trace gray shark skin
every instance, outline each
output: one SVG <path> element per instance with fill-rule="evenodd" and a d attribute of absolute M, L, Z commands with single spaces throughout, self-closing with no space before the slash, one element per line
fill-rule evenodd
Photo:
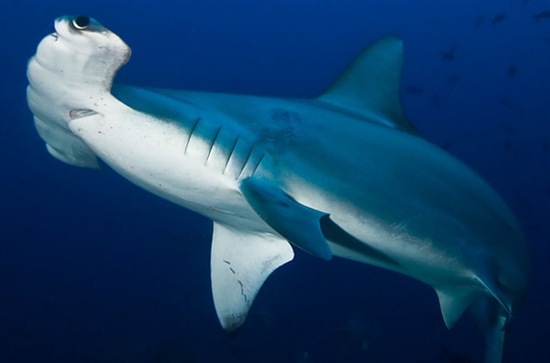
<path fill-rule="evenodd" d="M 446 325 L 450 328 L 468 309 L 486 337 L 486 363 L 501 362 L 506 327 L 527 294 L 530 267 L 526 244 L 516 218 L 495 191 L 466 165 L 420 137 L 405 116 L 400 103 L 400 83 L 403 54 L 402 40 L 395 36 L 383 38 L 364 50 L 329 88 L 315 99 L 288 99 L 134 87 L 112 84 L 117 70 L 128 61 L 132 50 L 116 35 L 88 16 L 65 16 L 55 20 L 55 32 L 44 38 L 28 64 L 28 104 L 34 115 L 34 123 L 49 152 L 63 162 L 80 167 L 99 168 L 98 157 L 128 180 L 152 193 L 214 220 L 211 265 L 212 290 L 217 314 L 223 328 L 232 332 L 242 324 L 261 285 L 273 271 L 294 258 L 293 246 L 327 261 L 336 256 L 377 266 L 415 278 L 435 288 Z"/>

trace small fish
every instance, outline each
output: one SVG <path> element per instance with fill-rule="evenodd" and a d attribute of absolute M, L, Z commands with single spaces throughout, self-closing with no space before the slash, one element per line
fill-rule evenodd
<path fill-rule="evenodd" d="M 452 44 L 450 50 L 445 52 L 441 52 L 442 59 L 445 61 L 446 60 L 450 61 L 454 60 L 455 56 L 454 51 L 455 53 L 456 44 Z"/>
<path fill-rule="evenodd" d="M 539 13 L 532 16 L 535 20 L 539 21 L 541 19 L 550 19 L 550 10 L 544 10 Z"/>
<path fill-rule="evenodd" d="M 480 28 L 481 26 L 485 21 L 486 16 L 485 15 L 481 15 L 477 17 L 475 22 L 474 27 L 476 29 Z"/>
<path fill-rule="evenodd" d="M 503 11 L 494 16 L 492 20 L 491 19 L 491 24 L 495 25 L 496 24 L 502 22 L 506 17 L 506 13 L 507 12 Z"/>
<path fill-rule="evenodd" d="M 516 75 L 517 71 L 517 67 L 515 65 L 511 65 L 508 70 L 508 74 L 509 76 L 513 76 Z"/>
<path fill-rule="evenodd" d="M 423 89 L 417 87 L 413 85 L 410 85 L 406 87 L 406 91 L 412 94 L 414 94 L 421 95 L 423 90 Z"/>

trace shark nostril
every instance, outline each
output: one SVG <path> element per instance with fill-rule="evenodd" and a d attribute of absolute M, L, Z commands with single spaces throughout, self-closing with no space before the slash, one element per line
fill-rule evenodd
<path fill-rule="evenodd" d="M 86 16 L 77 16 L 72 22 L 72 24 L 76 29 L 81 30 L 86 29 L 90 22 L 90 18 Z"/>

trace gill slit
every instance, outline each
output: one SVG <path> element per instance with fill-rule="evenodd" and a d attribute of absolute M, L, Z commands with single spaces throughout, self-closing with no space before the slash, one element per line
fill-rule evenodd
<path fill-rule="evenodd" d="M 200 115 L 195 122 L 191 130 L 190 131 L 189 135 L 184 151 L 184 155 L 187 153 L 188 147 L 190 143 L 192 136 L 201 118 Z"/>
<path fill-rule="evenodd" d="M 213 149 L 217 139 L 219 135 L 221 130 L 221 125 L 217 130 L 215 135 L 211 143 L 208 154 L 205 161 L 205 165 L 207 164 Z"/>
<path fill-rule="evenodd" d="M 238 135 L 229 153 L 224 169 L 222 173 L 222 175 L 224 175 L 227 169 L 232 156 L 234 152 L 240 137 Z"/>
<path fill-rule="evenodd" d="M 261 163 L 265 156 L 265 152 L 260 158 L 254 169 L 251 174 L 251 176 L 254 175 Z"/>
<path fill-rule="evenodd" d="M 253 146 L 252 146 L 242 166 L 242 167 L 235 180 L 238 180 L 241 176 L 245 169 L 247 164 L 250 160 L 251 157 L 254 150 L 255 145 Z"/>

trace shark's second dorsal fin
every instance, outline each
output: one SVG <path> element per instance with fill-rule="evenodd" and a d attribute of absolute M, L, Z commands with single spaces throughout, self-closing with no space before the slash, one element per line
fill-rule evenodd
<path fill-rule="evenodd" d="M 396 127 L 412 134 L 418 134 L 414 127 L 408 121 L 403 111 L 400 100 L 400 88 L 403 58 L 403 46 L 401 38 L 397 36 L 389 36 L 381 39 L 372 44 L 367 48 L 350 64 L 333 84 L 317 98 L 321 101 L 339 106 L 360 114 L 371 113 L 377 114 Z"/>

